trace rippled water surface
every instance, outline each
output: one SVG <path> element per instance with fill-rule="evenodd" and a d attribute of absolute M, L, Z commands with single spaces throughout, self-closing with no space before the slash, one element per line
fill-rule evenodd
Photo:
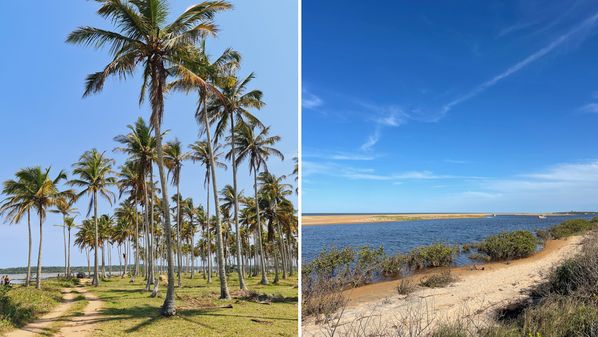
<path fill-rule="evenodd" d="M 441 242 L 451 244 L 461 244 L 479 241 L 490 235 L 502 232 L 522 229 L 533 231 L 549 227 L 569 219 L 579 218 L 590 219 L 591 215 L 559 216 L 549 216 L 545 219 L 540 219 L 536 216 L 522 216 L 500 215 L 495 217 L 462 219 L 425 220 L 359 224 L 345 224 L 314 226 L 302 226 L 302 255 L 304 263 L 310 261 L 324 248 L 334 246 L 340 248 L 349 246 L 356 248 L 366 245 L 373 247 L 383 245 L 386 253 L 390 255 L 400 252 L 406 252 L 418 246 Z M 456 262 L 460 265 L 471 262 L 466 257 L 460 256 Z"/>

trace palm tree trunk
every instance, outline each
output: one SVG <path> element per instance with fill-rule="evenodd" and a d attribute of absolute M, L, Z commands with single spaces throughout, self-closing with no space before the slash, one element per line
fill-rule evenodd
<path fill-rule="evenodd" d="M 134 277 L 139 275 L 139 218 L 137 208 L 138 204 L 137 200 L 137 196 L 135 198 L 135 269 L 134 271 L 132 280 L 134 281 Z M 137 195 L 137 191 L 135 191 L 136 195 Z"/>
<path fill-rule="evenodd" d="M 265 260 L 264 256 L 264 252 L 262 238 L 262 229 L 260 219 L 260 214 L 258 194 L 257 179 L 257 168 L 254 167 L 254 194 L 256 206 L 256 221 L 257 233 L 259 249 L 260 257 L 261 277 L 261 281 L 260 283 L 264 285 L 268 284 L 268 280 L 266 276 Z"/>
<path fill-rule="evenodd" d="M 27 213 L 28 234 L 28 254 L 27 269 L 26 284 L 27 288 L 30 284 L 31 280 L 31 264 L 32 244 L 31 221 L 30 216 L 30 211 L 28 208 Z"/>
<path fill-rule="evenodd" d="M 220 298 L 228 300 L 230 299 L 230 294 L 228 288 L 226 276 L 224 256 L 224 247 L 220 214 L 218 192 L 215 170 L 216 168 L 213 153 L 210 126 L 208 120 L 206 103 L 204 98 L 203 105 L 204 108 L 203 119 L 207 140 L 209 156 L 213 195 L 216 220 L 216 233 L 217 255 L 218 269 L 220 285 L 220 292 L 221 290 Z"/>
<path fill-rule="evenodd" d="M 167 183 L 164 168 L 161 127 L 161 119 L 164 109 L 164 99 L 163 95 L 165 87 L 166 76 L 164 66 L 161 60 L 153 60 L 158 64 L 152 65 L 152 94 L 151 92 L 152 119 L 151 121 L 154 127 L 156 141 L 157 163 L 159 173 L 162 192 L 162 211 L 164 219 L 164 231 L 166 243 L 166 247 L 168 270 L 168 283 L 166 295 L 164 303 L 162 307 L 161 314 L 165 316 L 172 316 L 176 314 L 174 286 L 174 264 L 172 252 L 171 227 Z"/>
<path fill-rule="evenodd" d="M 182 261 L 180 241 L 181 218 L 180 205 L 180 181 L 177 181 L 177 187 L 176 185 L 177 191 L 177 233 L 176 231 L 177 238 L 177 242 L 176 246 L 177 250 L 178 277 L 178 287 L 180 288 L 182 285 L 181 277 L 182 269 Z"/>
<path fill-rule="evenodd" d="M 88 248 L 86 249 L 87 263 L 87 275 L 89 278 L 91 273 L 90 260 L 90 248 Z"/>
<path fill-rule="evenodd" d="M 232 155 L 231 160 L 233 176 L 234 209 L 234 221 L 236 233 L 237 261 L 237 267 L 239 280 L 239 284 L 241 291 L 246 289 L 244 278 L 244 268 L 242 258 L 242 250 L 240 230 L 238 217 L 239 207 L 238 203 L 237 180 L 237 172 L 236 157 L 234 131 L 234 117 L 232 111 L 230 112 L 231 132 L 231 153 Z"/>
<path fill-rule="evenodd" d="M 41 279 L 42 267 L 41 263 L 42 259 L 42 248 L 43 230 L 42 232 L 43 224 L 43 217 L 41 213 L 41 209 L 40 208 L 39 223 L 39 244 L 38 251 L 37 270 L 36 288 L 41 290 Z"/>
<path fill-rule="evenodd" d="M 69 226 L 68 231 L 68 248 L 67 267 L 67 276 L 70 277 L 71 277 L 71 263 L 70 265 L 71 257 L 71 229 Z"/>
<path fill-rule="evenodd" d="M 97 204 L 97 192 L 94 192 L 93 198 L 94 206 L 94 222 L 95 226 L 94 253 L 94 275 L 92 284 L 96 287 L 99 286 L 99 282 L 98 257 L 98 252 L 99 240 L 98 235 L 99 235 L 98 231 L 98 227 Z"/>
<path fill-rule="evenodd" d="M 65 273 L 65 277 L 66 279 L 68 270 L 67 264 L 67 248 L 66 227 L 66 223 L 64 213 L 63 216 L 63 235 L 64 253 L 64 261 Z"/>
<path fill-rule="evenodd" d="M 207 207 L 207 248 L 208 276 L 207 283 L 212 283 L 212 265 L 211 244 L 211 240 L 210 217 L 210 200 L 209 202 L 210 196 L 210 176 L 209 178 L 210 166 L 207 167 L 208 172 L 207 181 L 207 197 L 206 201 Z"/>
<path fill-rule="evenodd" d="M 194 263 L 195 258 L 194 253 L 195 252 L 194 247 L 194 230 L 192 227 L 191 232 L 191 237 L 190 241 L 191 251 L 190 255 L 191 259 L 191 273 L 190 278 L 193 279 L 194 277 L 195 268 Z M 194 220 L 190 219 L 191 224 L 192 226 L 192 221 Z"/>

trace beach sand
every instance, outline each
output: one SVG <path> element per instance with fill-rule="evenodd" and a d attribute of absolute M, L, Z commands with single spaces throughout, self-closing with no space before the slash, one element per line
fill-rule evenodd
<path fill-rule="evenodd" d="M 419 214 L 372 214 L 354 215 L 350 214 L 342 215 L 306 215 L 302 216 L 302 226 L 320 225 L 341 224 L 357 224 L 370 223 L 389 222 L 415 220 L 447 219 L 470 218 L 480 218 L 492 215 L 488 213 L 463 213 L 459 214 L 455 213 L 423 213 Z"/>
<path fill-rule="evenodd" d="M 451 272 L 458 277 L 458 281 L 444 288 L 420 288 L 408 295 L 401 295 L 397 293 L 398 280 L 376 283 L 357 288 L 347 291 L 349 302 L 342 315 L 339 328 L 343 335 L 349 335 L 353 331 L 367 326 L 368 331 L 392 330 L 401 321 L 412 321 L 411 325 L 416 324 L 427 327 L 428 331 L 434 328 L 438 323 L 456 319 L 474 320 L 479 323 L 490 322 L 496 310 L 525 297 L 527 289 L 541 281 L 549 270 L 564 259 L 572 256 L 579 251 L 582 237 L 571 237 L 565 240 L 549 240 L 543 250 L 530 257 L 510 262 L 493 263 L 478 265 L 476 270 L 471 266 L 452 268 Z M 330 327 L 325 324 L 316 325 L 312 318 L 303 322 L 303 336 L 325 336 Z M 416 284 L 424 277 L 443 270 L 435 269 L 414 275 L 409 278 L 412 284 Z"/>

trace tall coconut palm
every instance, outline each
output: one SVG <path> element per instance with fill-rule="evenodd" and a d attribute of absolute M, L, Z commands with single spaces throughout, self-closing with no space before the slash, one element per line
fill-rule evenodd
<path fill-rule="evenodd" d="M 215 136 L 215 141 L 218 142 L 218 138 L 224 134 L 228 124 L 229 143 L 231 148 L 231 161 L 232 165 L 234 206 L 233 213 L 233 217 L 236 233 L 237 258 L 238 270 L 240 282 L 240 288 L 245 289 L 243 274 L 242 253 L 238 216 L 239 210 L 239 201 L 237 197 L 238 192 L 237 183 L 237 168 L 235 164 L 236 158 L 234 129 L 235 131 L 235 121 L 245 121 L 262 126 L 260 121 L 247 109 L 261 109 L 264 105 L 262 99 L 263 93 L 258 90 L 247 91 L 247 88 L 254 76 L 253 72 L 245 78 L 241 80 L 232 74 L 228 76 L 227 80 L 221 81 L 220 86 L 224 100 L 223 106 L 216 129 Z"/>
<path fill-rule="evenodd" d="M 17 181 L 29 190 L 28 195 L 31 197 L 30 202 L 32 208 L 36 210 L 39 218 L 39 243 L 37 265 L 36 286 L 37 290 L 41 288 L 42 254 L 43 230 L 43 226 L 46 216 L 48 208 L 55 206 L 61 198 L 74 197 L 74 192 L 70 190 L 59 191 L 58 185 L 62 180 L 66 180 L 67 176 L 64 171 L 60 171 L 54 179 L 50 179 L 50 168 L 43 170 L 39 167 L 33 167 L 24 169 L 17 172 Z M 14 215 L 22 214 L 31 208 L 21 207 L 20 206 Z M 26 200 L 24 199 L 16 199 L 19 200 Z"/>
<path fill-rule="evenodd" d="M 63 228 L 64 251 L 65 267 L 65 276 L 70 278 L 70 228 L 69 231 L 69 238 L 67 241 L 67 217 L 73 221 L 70 217 L 72 213 L 76 213 L 77 209 L 73 206 L 76 201 L 76 198 L 62 198 L 57 201 L 56 209 L 50 212 L 62 214 L 63 219 L 63 223 L 61 227 Z"/>
<path fill-rule="evenodd" d="M 141 190 L 138 197 L 144 208 L 144 218 L 146 249 L 145 256 L 146 270 L 147 276 L 145 289 L 150 291 L 150 285 L 154 283 L 153 256 L 153 243 L 154 239 L 153 234 L 153 212 L 151 211 L 153 207 L 154 193 L 153 170 L 152 165 L 156 160 L 156 138 L 152 135 L 153 127 L 147 124 L 140 116 L 136 121 L 134 125 L 128 125 L 129 132 L 128 134 L 116 136 L 114 139 L 122 145 L 114 150 L 125 153 L 134 164 L 136 168 L 139 179 L 143 182 L 137 187 Z M 150 183 L 146 182 L 149 175 Z"/>
<path fill-rule="evenodd" d="M 90 219 L 85 219 L 80 226 L 78 226 L 79 229 L 75 236 L 75 245 L 79 246 L 81 250 L 85 250 L 87 258 L 87 272 L 88 278 L 91 274 L 90 265 L 90 251 L 95 245 L 95 221 L 91 221 Z"/>
<path fill-rule="evenodd" d="M 197 141 L 190 145 L 190 157 L 194 162 L 198 162 L 205 167 L 205 172 L 204 185 L 206 188 L 206 225 L 209 221 L 210 217 L 210 180 L 212 169 L 212 162 L 211 158 L 212 156 L 215 167 L 226 169 L 227 165 L 220 161 L 220 157 L 222 156 L 221 147 L 219 144 L 214 144 L 210 152 L 210 146 L 208 142 L 204 141 Z M 207 280 L 211 284 L 212 278 L 211 244 L 207 244 L 208 269 Z M 208 228 L 206 238 L 207 242 L 211 243 L 211 236 Z"/>
<path fill-rule="evenodd" d="M 3 184 L 3 188 L 2 192 L 6 197 L 0 205 L 0 214 L 4 215 L 11 223 L 19 223 L 25 214 L 27 215 L 28 235 L 28 247 L 27 270 L 25 285 L 29 287 L 31 279 L 31 258 L 33 241 L 32 243 L 31 220 L 31 209 L 34 207 L 33 202 L 35 196 L 34 193 L 35 191 L 27 184 L 31 183 L 25 180 L 27 174 L 27 169 L 17 171 L 16 175 L 17 179 L 6 180 Z"/>
<path fill-rule="evenodd" d="M 81 187 L 82 189 L 76 197 L 80 197 L 85 194 L 90 195 L 90 200 L 87 213 L 88 216 L 93 209 L 93 214 L 95 225 L 94 265 L 94 269 L 93 286 L 99 286 L 98 267 L 98 250 L 99 246 L 98 213 L 97 205 L 99 196 L 104 197 L 111 205 L 116 195 L 108 188 L 116 184 L 116 179 L 112 174 L 112 166 L 115 162 L 95 149 L 84 152 L 78 162 L 74 164 L 73 174 L 78 176 L 78 179 L 73 179 L 68 183 L 73 186 Z"/>
<path fill-rule="evenodd" d="M 125 191 L 129 193 L 129 198 L 128 209 L 131 209 L 133 216 L 132 222 L 135 229 L 134 233 L 135 251 L 135 266 L 133 271 L 131 274 L 131 279 L 134 283 L 135 278 L 139 273 L 139 215 L 137 211 L 137 206 L 139 201 L 143 200 L 143 193 L 145 185 L 145 179 L 141 174 L 138 162 L 129 160 L 122 166 L 118 175 L 117 185 L 119 190 L 119 199 Z"/>
<path fill-rule="evenodd" d="M 214 206 L 216 217 L 216 234 L 218 269 L 222 300 L 230 298 L 226 276 L 220 214 L 215 166 L 213 156 L 211 126 L 215 120 L 217 112 L 222 105 L 223 95 L 216 89 L 216 85 L 226 79 L 230 71 L 238 66 L 238 53 L 227 50 L 218 58 L 212 62 L 206 52 L 205 43 L 203 43 L 200 49 L 193 49 L 193 57 L 186 60 L 185 67 L 179 68 L 178 78 L 169 85 L 169 89 L 180 90 L 186 92 L 197 92 L 199 98 L 195 116 L 202 130 L 206 134 L 211 171 L 211 178 Z"/>
<path fill-rule="evenodd" d="M 213 20 L 216 13 L 233 7 L 226 1 L 206 1 L 190 7 L 186 10 L 171 23 L 167 23 L 168 14 L 168 4 L 166 0 L 140 0 L 123 2 L 122 0 L 103 0 L 97 14 L 112 21 L 120 32 L 116 32 L 90 27 L 82 27 L 70 33 L 67 42 L 88 45 L 92 44 L 99 48 L 108 45 L 113 59 L 102 71 L 89 75 L 86 84 L 85 95 L 101 91 L 107 78 L 116 75 L 123 77 L 133 74 L 136 68 L 141 65 L 143 69 L 143 82 L 140 95 L 140 104 L 148 95 L 152 110 L 151 119 L 156 138 L 157 160 L 163 197 L 162 210 L 164 218 L 164 227 L 166 238 L 168 261 L 168 277 L 169 281 L 167 293 L 161 312 L 166 316 L 176 315 L 176 308 L 174 302 L 174 274 L 170 233 L 171 229 L 166 178 L 163 158 L 161 124 L 164 111 L 164 95 L 169 69 L 175 68 L 177 72 L 184 75 L 187 71 L 183 65 L 183 60 L 189 56 L 190 45 L 209 35 L 215 35 L 217 30 Z M 206 83 L 201 79 L 193 80 Z"/>
<path fill-rule="evenodd" d="M 272 208 L 270 214 L 272 214 L 271 222 L 275 223 L 277 227 L 276 229 L 279 242 L 279 250 L 282 262 L 283 269 L 282 270 L 282 276 L 284 280 L 287 277 L 288 261 L 286 254 L 286 241 L 284 237 L 284 233 L 282 229 L 281 222 L 277 215 L 279 214 L 279 204 L 284 203 L 287 196 L 293 193 L 289 184 L 284 183 L 286 176 L 277 177 L 268 172 L 263 172 L 258 176 L 261 186 L 262 193 L 266 194 Z"/>
<path fill-rule="evenodd" d="M 265 264 L 260 216 L 257 177 L 262 167 L 267 171 L 267 160 L 272 155 L 278 157 L 283 161 L 284 157 L 280 151 L 272 147 L 276 143 L 280 140 L 280 136 L 269 136 L 269 127 L 262 128 L 254 124 L 239 123 L 235 130 L 235 142 L 238 153 L 236 165 L 238 165 L 246 159 L 249 163 L 249 169 L 254 178 L 254 196 L 256 200 L 256 219 L 258 231 L 258 243 L 260 252 L 262 284 L 269 284 L 266 275 Z M 232 157 L 232 153 L 228 152 L 227 157 Z"/>
<path fill-rule="evenodd" d="M 176 187 L 177 218 L 176 220 L 177 226 L 176 237 L 178 273 L 178 286 L 182 287 L 181 274 L 182 263 L 181 250 L 181 237 L 180 233 L 182 221 L 181 216 L 180 178 L 183 165 L 183 162 L 190 158 L 190 154 L 183 151 L 181 143 L 178 139 L 176 139 L 167 143 L 164 149 L 164 163 L 168 169 L 172 184 Z"/>

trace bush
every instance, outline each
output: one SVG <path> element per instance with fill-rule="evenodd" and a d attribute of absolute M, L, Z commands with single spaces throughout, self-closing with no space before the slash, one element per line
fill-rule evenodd
<path fill-rule="evenodd" d="M 398 286 L 397 287 L 397 292 L 402 295 L 407 295 L 413 292 L 416 288 L 412 283 L 411 281 L 407 280 L 401 280 Z"/>
<path fill-rule="evenodd" d="M 455 257 L 458 252 L 458 247 L 446 245 L 441 243 L 436 243 L 431 245 L 416 248 L 410 252 L 407 258 L 407 263 L 409 267 L 417 270 L 432 267 L 450 266 L 453 262 Z"/>
<path fill-rule="evenodd" d="M 357 258 L 352 277 L 354 286 L 360 286 L 364 284 L 370 283 L 376 274 L 380 272 L 383 261 L 385 257 L 384 250 L 382 246 L 376 249 L 364 246 L 357 253 Z"/>
<path fill-rule="evenodd" d="M 571 219 L 573 220 L 568 220 L 558 225 L 552 227 L 549 231 L 552 238 L 559 239 L 570 236 L 581 234 L 589 230 L 598 229 L 598 222 L 592 221 L 581 219 Z"/>
<path fill-rule="evenodd" d="M 420 285 L 424 287 L 433 288 L 445 287 L 457 280 L 451 273 L 449 269 L 449 271 L 445 271 L 439 274 L 435 274 L 421 281 Z"/>
<path fill-rule="evenodd" d="M 397 255 L 385 257 L 381 264 L 381 271 L 384 276 L 400 276 L 403 268 L 407 260 L 407 256 L 400 254 L 395 254 Z"/>
<path fill-rule="evenodd" d="M 564 336 L 598 336 L 598 308 L 569 298 L 551 296 L 540 305 L 535 306 L 525 311 L 521 320 L 522 333 L 527 336 L 557 337 Z"/>
<path fill-rule="evenodd" d="M 539 242 L 537 238 L 529 231 L 519 230 L 520 231 L 505 232 L 488 237 L 478 245 L 478 251 L 485 254 L 495 261 L 502 260 L 508 260 L 526 257 L 534 253 Z"/>

